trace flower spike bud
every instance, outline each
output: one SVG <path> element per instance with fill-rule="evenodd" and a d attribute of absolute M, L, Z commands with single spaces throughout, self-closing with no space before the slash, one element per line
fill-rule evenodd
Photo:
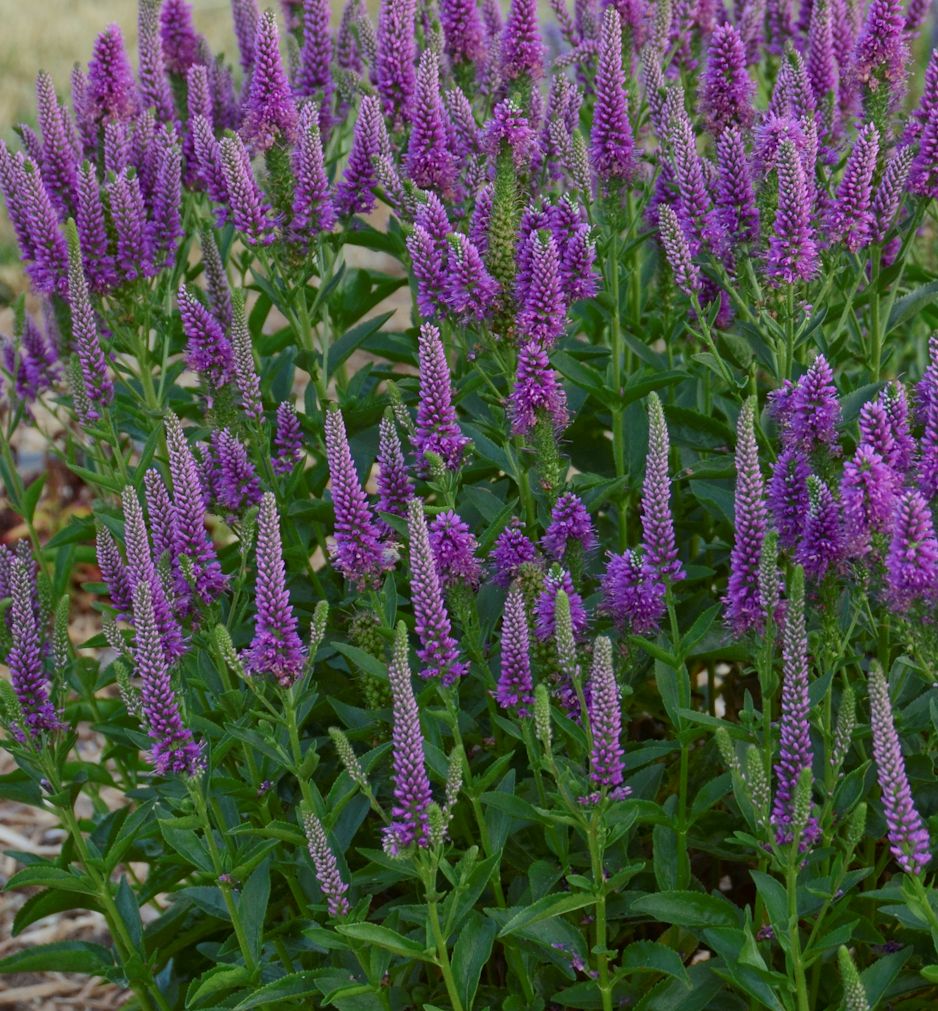
<path fill-rule="evenodd" d="M 304 816 L 304 829 L 307 839 L 309 853 L 315 868 L 316 877 L 327 903 L 329 915 L 335 919 L 347 915 L 350 909 L 348 900 L 345 896 L 349 886 L 342 878 L 338 865 L 322 824 L 311 811 Z"/>

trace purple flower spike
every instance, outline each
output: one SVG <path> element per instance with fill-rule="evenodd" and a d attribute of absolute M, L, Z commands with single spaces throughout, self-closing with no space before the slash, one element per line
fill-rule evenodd
<path fill-rule="evenodd" d="M 828 231 L 832 240 L 841 240 L 849 251 L 855 253 L 869 242 L 874 223 L 871 211 L 872 180 L 876 169 L 879 146 L 879 134 L 874 124 L 868 124 L 860 133 L 850 153 L 828 224 Z"/>
<path fill-rule="evenodd" d="M 886 564 L 886 588 L 890 605 L 904 613 L 917 601 L 933 602 L 938 590 L 938 547 L 930 509 L 923 495 L 917 490 L 909 489 L 898 503 L 893 521 L 892 536 Z"/>
<path fill-rule="evenodd" d="M 378 471 L 376 480 L 378 491 L 377 511 L 403 518 L 407 516 L 407 506 L 414 493 L 413 486 L 408 473 L 401 445 L 393 419 L 387 416 L 382 418 L 379 428 Z M 378 520 L 387 535 L 391 534 L 391 528 L 382 520 Z"/>
<path fill-rule="evenodd" d="M 67 291 L 68 252 L 65 240 L 60 230 L 58 217 L 38 168 L 34 162 L 28 159 L 23 163 L 21 179 L 21 194 L 30 236 L 29 245 L 32 255 L 32 262 L 27 264 L 27 270 L 34 287 L 44 294 L 63 294 Z"/>
<path fill-rule="evenodd" d="M 928 115 L 921 132 L 918 150 L 910 166 L 908 177 L 908 188 L 911 193 L 929 199 L 938 197 L 938 101 L 929 110 Z"/>
<path fill-rule="evenodd" d="M 22 257 L 26 260 L 32 260 L 35 256 L 30 229 L 30 219 L 25 182 L 25 161 L 23 152 L 11 153 L 4 142 L 0 140 L 0 185 L 7 207 L 7 211 L 16 236 Z"/>
<path fill-rule="evenodd" d="M 920 398 L 919 410 L 924 407 L 924 429 L 920 442 L 920 451 L 917 468 L 919 489 L 930 503 L 938 494 L 938 401 L 933 396 L 923 403 Z M 919 385 L 920 391 L 925 382 L 924 378 Z"/>
<path fill-rule="evenodd" d="M 199 182 L 215 205 L 216 222 L 219 226 L 225 223 L 229 216 L 229 196 L 225 168 L 222 157 L 221 147 L 215 137 L 211 122 L 203 115 L 197 115 L 192 119 L 191 132 L 194 156 L 194 171 Z"/>
<path fill-rule="evenodd" d="M 46 188 L 63 217 L 74 211 L 77 204 L 78 181 L 76 152 L 70 141 L 64 111 L 57 98 L 51 77 L 42 70 L 37 76 L 36 82 L 38 118 L 42 133 L 42 150 L 41 169 Z"/>
<path fill-rule="evenodd" d="M 722 131 L 717 141 L 718 177 L 716 203 L 722 227 L 731 245 L 754 242 L 759 236 L 759 214 L 756 203 L 750 164 L 746 152 L 742 134 L 738 128 L 731 126 Z"/>
<path fill-rule="evenodd" d="M 184 235 L 181 219 L 182 197 L 182 152 L 176 141 L 176 131 L 166 128 L 157 133 L 156 148 L 156 178 L 150 201 L 151 220 L 148 226 L 148 242 L 152 248 L 155 265 L 158 269 L 169 265 L 173 262 L 179 240 Z"/>
<path fill-rule="evenodd" d="M 160 29 L 160 5 L 158 0 L 141 0 L 138 9 L 138 37 L 139 93 L 143 108 L 153 108 L 158 121 L 168 123 L 173 120 L 175 111 L 172 92 L 166 75 L 165 56 Z"/>
<path fill-rule="evenodd" d="M 245 446 L 226 429 L 211 433 L 211 455 L 215 472 L 214 491 L 218 503 L 229 512 L 236 515 L 261 501 L 262 493 L 258 476 Z"/>
<path fill-rule="evenodd" d="M 112 605 L 119 619 L 128 619 L 132 609 L 132 591 L 126 567 L 113 536 L 105 527 L 98 528 L 96 540 L 96 557 L 103 580 L 107 586 Z"/>
<path fill-rule="evenodd" d="M 449 470 L 457 471 L 461 465 L 465 449 L 470 440 L 461 434 L 452 402 L 452 390 L 450 372 L 439 330 L 431 324 L 422 324 L 419 334 L 419 356 L 420 390 L 416 421 L 416 430 L 413 441 L 418 461 L 418 468 L 423 474 L 429 470 L 424 454 L 431 452 L 437 454 Z"/>
<path fill-rule="evenodd" d="M 446 269 L 446 260 L 447 244 L 445 239 L 436 239 L 420 221 L 418 213 L 418 220 L 411 235 L 406 240 L 407 249 L 411 259 L 413 274 L 417 284 L 417 305 L 420 316 L 429 319 L 437 318 L 444 309 L 446 290 L 451 276 Z"/>
<path fill-rule="evenodd" d="M 393 567 L 394 561 L 384 542 L 372 516 L 365 493 L 359 481 L 351 455 L 344 423 L 340 410 L 329 410 L 325 420 L 325 440 L 335 516 L 334 547 L 331 554 L 333 564 L 340 573 L 359 590 L 376 585 L 386 570 Z"/>
<path fill-rule="evenodd" d="M 69 238 L 68 303 L 71 316 L 72 342 L 80 367 L 85 395 L 90 407 L 86 421 L 96 421 L 100 416 L 100 412 L 113 401 L 114 390 L 106 359 L 100 343 L 96 321 L 82 267 L 82 260 L 76 228 L 70 223 L 67 230 Z"/>
<path fill-rule="evenodd" d="M 671 482 L 668 471 L 669 439 L 662 405 L 656 394 L 652 393 L 649 398 L 649 440 L 641 507 L 644 548 L 648 565 L 664 580 L 679 581 L 685 577 L 683 566 L 678 557 L 670 505 L 670 490 Z"/>
<path fill-rule="evenodd" d="M 540 419 L 548 419 L 558 434 L 568 425 L 568 418 L 565 391 L 555 371 L 551 368 L 547 354 L 543 347 L 534 342 L 526 344 L 519 350 L 515 385 L 510 396 L 509 410 L 512 420 L 512 432 L 517 435 L 530 435 Z"/>
<path fill-rule="evenodd" d="M 678 218 L 673 209 L 668 204 L 662 204 L 658 209 L 660 238 L 677 287 L 689 297 L 695 296 L 700 291 L 700 271 L 693 262 L 690 248 Z"/>
<path fill-rule="evenodd" d="M 517 319 L 518 336 L 522 343 L 533 343 L 549 349 L 564 333 L 566 328 L 566 306 L 561 285 L 559 255 L 553 236 L 549 232 L 531 233 L 528 242 L 530 260 L 530 278 L 523 291 L 523 303 Z"/>
<path fill-rule="evenodd" d="M 696 148 L 696 137 L 685 107 L 685 97 L 683 89 L 675 86 L 669 91 L 665 104 L 667 135 L 663 139 L 670 148 L 670 161 L 678 191 L 678 199 L 675 210 L 692 255 L 696 255 L 702 245 L 720 239 L 713 231 L 714 223 L 711 219 L 711 203 L 703 173 L 703 166 Z"/>
<path fill-rule="evenodd" d="M 783 422 L 783 443 L 800 446 L 806 453 L 822 447 L 833 454 L 837 454 L 837 429 L 841 414 L 837 391 L 833 381 L 833 372 L 824 355 L 820 353 L 796 386 L 791 399 L 791 408 L 787 425 Z"/>
<path fill-rule="evenodd" d="M 900 743 L 895 726 L 887 681 L 880 667 L 874 664 L 870 670 L 869 679 L 870 717 L 873 740 L 873 751 L 891 851 L 902 869 L 910 874 L 921 875 L 931 859 L 931 849 L 929 833 L 913 801 Z"/>
<path fill-rule="evenodd" d="M 432 799 L 430 783 L 427 775 L 418 707 L 414 696 L 408 659 L 407 633 L 404 623 L 400 622 L 397 627 L 391 661 L 387 670 L 392 699 L 393 726 L 392 739 L 392 760 L 394 787 L 394 802 L 391 825 L 385 830 L 384 845 L 393 855 L 413 845 L 424 847 L 429 846 L 429 828 L 428 809 Z"/>
<path fill-rule="evenodd" d="M 852 555 L 864 555 L 868 549 L 870 533 L 874 531 L 888 532 L 894 509 L 896 493 L 896 479 L 895 474 L 876 450 L 866 445 L 860 445 L 852 459 L 845 464 L 841 484 L 841 500 L 843 505 L 845 538 Z"/>
<path fill-rule="evenodd" d="M 94 123 L 102 124 L 111 119 L 130 120 L 138 110 L 137 91 L 132 70 L 127 57 L 121 31 L 118 25 L 112 23 L 95 40 L 92 57 L 89 63 L 86 100 Z"/>
<path fill-rule="evenodd" d="M 513 518 L 496 539 L 491 556 L 494 569 L 493 579 L 496 584 L 507 588 L 517 576 L 522 565 L 534 563 L 539 559 L 537 549 L 532 541 L 523 533 L 523 525 L 519 519 Z"/>
<path fill-rule="evenodd" d="M 243 295 L 239 294 L 233 302 L 232 337 L 235 378 L 245 414 L 251 421 L 260 422 L 263 416 L 259 378 L 257 374 L 251 337 L 247 323 Z"/>
<path fill-rule="evenodd" d="M 377 35 L 377 50 L 374 70 L 377 88 L 384 113 L 388 118 L 392 129 L 399 129 L 410 120 L 411 110 L 416 85 L 415 66 L 417 49 L 415 31 L 416 5 L 415 0 L 382 0 L 378 16 Z"/>
<path fill-rule="evenodd" d="M 132 487 L 128 486 L 123 489 L 122 500 L 128 576 L 132 592 L 136 592 L 139 585 L 146 584 L 150 591 L 151 606 L 155 617 L 166 664 L 170 665 L 187 650 L 179 624 L 173 614 L 160 577 L 155 566 L 142 508 L 136 493 Z"/>
<path fill-rule="evenodd" d="M 416 77 L 416 87 L 411 117 L 412 123 L 406 162 L 407 172 L 414 184 L 422 189 L 432 189 L 445 196 L 451 195 L 456 180 L 456 168 L 448 140 L 439 88 L 439 68 L 436 55 L 432 50 L 427 50 L 422 54 Z"/>
<path fill-rule="evenodd" d="M 149 468 L 144 475 L 145 497 L 153 548 L 152 555 L 154 562 L 158 564 L 168 562 L 172 572 L 174 583 L 179 579 L 179 561 L 176 551 L 178 540 L 176 512 L 161 474 L 156 468 Z"/>
<path fill-rule="evenodd" d="M 192 6 L 185 0 L 163 0 L 160 21 L 161 40 L 166 69 L 170 73 L 185 77 L 191 67 L 199 61 L 200 40 L 192 22 Z"/>
<path fill-rule="evenodd" d="M 556 631 L 556 603 L 558 591 L 563 590 L 569 599 L 571 621 L 574 637 L 579 640 L 585 636 L 588 619 L 581 595 L 576 591 L 570 573 L 555 565 L 545 579 L 544 588 L 535 605 L 535 631 L 538 638 L 545 642 L 554 638 Z"/>
<path fill-rule="evenodd" d="M 583 552 L 587 553 L 595 547 L 596 539 L 593 523 L 583 502 L 575 493 L 569 492 L 559 497 L 554 505 L 551 516 L 551 521 L 540 544 L 548 556 L 555 561 L 562 561 L 564 555 L 572 543 L 578 545 Z"/>
<path fill-rule="evenodd" d="M 832 10 L 830 0 L 815 0 L 811 7 L 805 66 L 817 107 L 821 110 L 829 96 L 835 97 L 837 93 L 838 72 L 835 58 Z"/>
<path fill-rule="evenodd" d="M 513 710 L 520 718 L 529 715 L 534 700 L 531 664 L 529 627 L 523 592 L 517 587 L 512 587 L 506 599 L 502 624 L 500 674 L 495 694 L 498 705 L 505 710 Z"/>
<path fill-rule="evenodd" d="M 590 756 L 590 779 L 601 787 L 618 787 L 623 783 L 624 761 L 624 750 L 621 744 L 621 705 L 618 686 L 613 669 L 611 641 L 603 636 L 596 639 L 590 675 L 589 722 L 592 739 L 592 748 Z"/>
<path fill-rule="evenodd" d="M 254 46 L 253 65 L 241 135 L 254 151 L 266 151 L 278 140 L 290 145 L 295 140 L 297 128 L 297 113 L 291 89 L 281 61 L 279 46 L 279 34 L 274 13 L 267 9 L 258 23 Z"/>
<path fill-rule="evenodd" d="M 852 71 L 855 79 L 873 93 L 884 87 L 889 94 L 895 96 L 903 84 L 907 73 L 908 50 L 904 33 L 904 12 L 901 0 L 872 0 L 867 10 L 866 18 L 857 40 Z"/>
<path fill-rule="evenodd" d="M 811 280 L 817 269 L 817 250 L 811 224 L 811 209 L 803 165 L 793 142 L 785 139 L 779 146 L 777 166 L 778 170 L 778 207 L 766 262 L 766 273 L 775 283 L 788 284 Z"/>
<path fill-rule="evenodd" d="M 330 7 L 326 0 L 303 0 L 303 42 L 300 52 L 298 65 L 294 81 L 294 90 L 299 97 L 315 99 L 319 106 L 319 124 L 321 129 L 328 131 L 331 118 L 330 108 L 334 87 L 331 70 L 333 44 L 330 29 Z"/>
<path fill-rule="evenodd" d="M 378 182 L 373 160 L 388 150 L 388 141 L 379 101 L 375 96 L 366 95 L 362 97 L 348 161 L 343 177 L 337 188 L 335 202 L 337 211 L 343 216 L 357 213 L 368 214 L 375 206 L 374 190 Z"/>
<path fill-rule="evenodd" d="M 252 69 L 254 61 L 254 48 L 260 14 L 257 0 L 231 0 L 235 35 L 239 51 L 242 70 L 247 74 Z"/>
<path fill-rule="evenodd" d="M 894 150 L 887 163 L 872 203 L 872 215 L 871 240 L 878 243 L 885 242 L 903 199 L 906 184 L 915 151 L 911 145 Z"/>
<path fill-rule="evenodd" d="M 186 361 L 190 368 L 204 378 L 208 391 L 217 390 L 230 381 L 234 367 L 234 357 L 233 350 L 221 324 L 181 282 L 177 296 L 182 328 L 187 340 Z"/>
<path fill-rule="evenodd" d="M 274 440 L 275 454 L 271 463 L 276 474 L 283 475 L 290 474 L 302 457 L 303 447 L 302 431 L 293 403 L 285 401 L 277 407 Z"/>
<path fill-rule="evenodd" d="M 886 461 L 898 474 L 905 474 L 910 468 L 917 448 L 909 427 L 908 404 L 905 387 L 897 380 L 886 386 L 881 392 L 879 400 L 887 416 L 892 446 L 883 454 Z"/>
<path fill-rule="evenodd" d="M 300 112 L 299 139 L 293 155 L 293 165 L 295 185 L 290 226 L 293 239 L 308 247 L 314 237 L 333 228 L 336 218 L 329 181 L 325 170 L 317 106 L 307 103 Z"/>
<path fill-rule="evenodd" d="M 242 232 L 249 244 L 269 245 L 274 239 L 271 211 L 255 179 L 249 155 L 240 137 L 235 135 L 224 138 L 221 143 L 221 161 L 225 186 L 235 227 Z"/>
<path fill-rule="evenodd" d="M 228 581 L 221 569 L 213 544 L 205 527 L 205 511 L 197 465 L 178 418 L 170 412 L 165 425 L 173 499 L 177 520 L 177 555 L 187 556 L 192 565 L 193 581 L 192 591 L 184 579 L 180 580 L 177 590 L 182 600 L 188 600 L 193 592 L 208 606 L 227 589 Z"/>
<path fill-rule="evenodd" d="M 596 94 L 591 135 L 591 158 L 593 171 L 604 186 L 631 179 L 635 172 L 634 139 L 629 118 L 628 100 L 622 58 L 622 39 L 620 18 L 615 6 L 608 6 L 604 12 L 598 64 L 595 83 Z"/>
<path fill-rule="evenodd" d="M 481 577 L 481 565 L 476 555 L 478 544 L 467 523 L 451 510 L 435 515 L 429 526 L 429 541 L 441 586 L 444 591 L 463 583 L 477 590 Z"/>
<path fill-rule="evenodd" d="M 47 677 L 43 668 L 40 630 L 34 605 L 35 586 L 31 559 L 17 557 L 12 559 L 9 576 L 11 602 L 9 624 L 12 647 L 6 659 L 13 688 L 24 714 L 27 727 L 33 739 L 38 739 L 43 732 L 63 729 L 63 725 L 50 699 Z"/>
<path fill-rule="evenodd" d="M 739 637 L 751 630 L 759 631 L 763 625 L 764 611 L 759 586 L 759 573 L 765 535 L 767 514 L 754 425 L 755 401 L 749 398 L 744 405 L 739 417 L 737 431 L 736 464 L 737 474 L 734 511 L 735 539 L 731 556 L 728 589 L 725 605 L 726 617 L 735 636 Z"/>
<path fill-rule="evenodd" d="M 342 877 L 334 854 L 327 838 L 322 823 L 311 811 L 304 816 L 304 829 L 307 840 L 308 851 L 313 862 L 318 883 L 326 901 L 329 915 L 334 918 L 342 917 L 348 914 L 350 908 L 348 900 L 345 895 L 349 887 Z"/>
<path fill-rule="evenodd" d="M 475 0 L 440 0 L 440 20 L 444 33 L 446 55 L 454 66 L 466 63 L 476 63 L 485 53 L 485 32 Z"/>
<path fill-rule="evenodd" d="M 452 253 L 447 264 L 444 297 L 448 309 L 463 321 L 480 321 L 486 318 L 493 307 L 499 291 L 499 285 L 486 269 L 481 253 L 471 240 L 461 233 L 456 233 L 452 238 Z"/>
<path fill-rule="evenodd" d="M 774 769 L 776 785 L 771 818 L 779 845 L 797 842 L 800 851 L 807 851 L 820 835 L 816 818 L 810 816 L 801 839 L 793 839 L 793 828 L 795 793 L 803 770 L 811 768 L 813 757 L 810 735 L 809 667 L 804 612 L 804 582 L 801 570 L 796 569 L 792 579 L 784 622 L 782 644 L 783 672 L 782 682 L 779 756 Z"/>
<path fill-rule="evenodd" d="M 139 179 L 133 169 L 127 168 L 106 186 L 116 233 L 116 262 L 122 282 L 129 282 L 153 274 L 152 251 L 149 244 L 145 207 Z"/>
<path fill-rule="evenodd" d="M 710 39 L 708 57 L 702 92 L 702 102 L 709 129 L 716 137 L 728 126 L 746 128 L 750 126 L 754 117 L 752 102 L 755 87 L 748 74 L 745 45 L 738 31 L 732 24 L 724 23 L 715 29 Z"/>
<path fill-rule="evenodd" d="M 628 551 L 623 554 L 609 556 L 608 564 L 602 580 L 603 611 L 611 616 L 617 625 L 638 634 L 647 634 L 655 631 L 659 626 L 666 609 L 666 587 L 657 574 L 633 551 Z"/>
<path fill-rule="evenodd" d="M 295 682 L 302 672 L 305 661 L 304 650 L 297 632 L 297 622 L 286 586 L 286 577 L 276 501 L 272 493 L 263 494 L 258 516 L 256 557 L 257 569 L 255 630 L 251 646 L 242 656 L 245 668 L 251 676 L 272 675 L 281 687 L 288 688 Z"/>
<path fill-rule="evenodd" d="M 769 506 L 779 538 L 779 545 L 791 551 L 797 546 L 801 538 L 809 505 L 807 484 L 810 473 L 810 467 L 804 455 L 797 448 L 787 448 L 779 456 L 774 467 L 768 494 Z"/>
<path fill-rule="evenodd" d="M 150 585 L 145 581 L 135 587 L 133 600 L 134 626 L 133 658 L 135 671 L 141 681 L 142 711 L 147 731 L 153 743 L 149 758 L 157 775 L 177 774 L 192 777 L 202 772 L 203 760 L 200 747 L 183 721 L 172 685 L 160 629 L 156 618 Z"/>
<path fill-rule="evenodd" d="M 468 672 L 468 665 L 459 659 L 458 645 L 452 635 L 452 627 L 444 599 L 421 500 L 414 498 L 408 505 L 409 548 L 411 572 L 411 591 L 415 621 L 415 628 L 421 644 L 416 654 L 425 665 L 419 675 L 423 678 L 439 677 L 444 685 L 451 685 Z"/>
<path fill-rule="evenodd" d="M 508 16 L 501 41 L 501 65 L 503 79 L 509 82 L 521 78 L 537 81 L 544 75 L 544 49 L 538 25 L 537 0 L 511 0 Z"/>
<path fill-rule="evenodd" d="M 837 502 L 826 484 L 812 475 L 808 480 L 808 508 L 803 537 L 795 555 L 797 562 L 803 566 L 806 576 L 817 581 L 822 580 L 830 568 L 836 567 L 843 557 L 844 543 L 841 513 Z"/>

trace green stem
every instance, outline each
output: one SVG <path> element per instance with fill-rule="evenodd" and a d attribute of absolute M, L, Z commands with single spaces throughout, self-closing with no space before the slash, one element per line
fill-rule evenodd
<path fill-rule="evenodd" d="M 429 918 L 437 953 L 437 962 L 441 970 L 449 999 L 453 1011 L 465 1011 L 453 973 L 446 942 L 441 926 L 435 884 L 429 876 L 426 881 Z"/>
<path fill-rule="evenodd" d="M 609 961 L 607 951 L 606 882 L 603 863 L 603 847 L 600 837 L 601 827 L 599 821 L 601 816 L 598 810 L 590 823 L 588 839 L 592 873 L 596 889 L 595 942 L 597 953 L 598 977 L 597 983 L 601 998 L 603 1011 L 613 1011 L 612 986 L 609 975 Z"/>
<path fill-rule="evenodd" d="M 246 936 L 237 905 L 231 892 L 231 887 L 225 878 L 224 865 L 214 837 L 213 829 L 200 783 L 190 783 L 190 793 L 201 824 L 218 886 L 221 891 L 243 959 L 248 970 L 254 975 L 257 965 Z"/>
<path fill-rule="evenodd" d="M 797 903 L 797 867 L 798 853 L 797 846 L 794 842 L 791 846 L 792 852 L 786 870 L 786 885 L 788 901 L 788 919 L 790 959 L 796 989 L 797 1005 L 798 1011 L 811 1011 L 802 954 Z"/>
<path fill-rule="evenodd" d="M 880 378 L 882 349 L 882 332 L 880 314 L 880 299 L 877 286 L 881 261 L 881 249 L 878 245 L 873 247 L 872 258 L 872 269 L 870 283 L 872 294 L 870 313 L 870 362 L 873 381 L 878 382 Z"/>
<path fill-rule="evenodd" d="M 610 240 L 607 263 L 612 307 L 610 338 L 614 403 L 611 413 L 614 464 L 617 481 L 623 482 L 625 475 L 625 435 L 623 427 L 623 409 L 620 403 L 622 388 L 622 341 L 620 313 L 618 246 L 618 233 L 614 230 Z M 619 523 L 619 550 L 624 551 L 627 546 L 627 524 L 628 502 L 624 487 L 617 496 L 617 508 Z"/>

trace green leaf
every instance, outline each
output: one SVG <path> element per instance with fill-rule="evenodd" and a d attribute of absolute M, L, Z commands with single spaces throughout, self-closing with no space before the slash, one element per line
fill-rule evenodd
<path fill-rule="evenodd" d="M 205 972 L 191 983 L 187 992 L 185 1008 L 198 1008 L 201 1003 L 208 1001 L 212 1001 L 219 996 L 231 990 L 249 983 L 252 975 L 244 966 L 236 965 L 218 965 Z"/>
<path fill-rule="evenodd" d="M 34 517 L 35 511 L 37 505 L 46 481 L 46 474 L 44 471 L 34 480 L 30 484 L 26 489 L 22 500 L 23 515 L 26 520 L 31 523 Z"/>
<path fill-rule="evenodd" d="M 98 900 L 88 897 L 76 898 L 74 893 L 55 890 L 44 890 L 30 896 L 17 911 L 12 925 L 11 936 L 17 936 L 30 925 L 48 916 L 75 909 L 88 909 L 100 912 Z"/>
<path fill-rule="evenodd" d="M 362 943 L 375 945 L 405 958 L 414 958 L 431 963 L 435 962 L 435 956 L 422 945 L 411 939 L 404 936 L 389 928 L 379 925 L 366 923 L 340 924 L 335 927 L 339 933 Z"/>
<path fill-rule="evenodd" d="M 359 647 L 336 641 L 332 643 L 335 649 L 351 661 L 364 673 L 379 680 L 387 681 L 387 665 Z"/>
<path fill-rule="evenodd" d="M 653 972 L 667 975 L 686 983 L 689 982 L 687 972 L 680 956 L 676 951 L 658 942 L 643 940 L 631 943 L 622 953 L 619 962 L 620 967 L 617 976 L 626 976 L 633 972 Z"/>
<path fill-rule="evenodd" d="M 498 928 L 495 922 L 482 916 L 478 911 L 473 910 L 468 918 L 460 924 L 460 932 L 452 955 L 452 968 L 463 1005 L 467 1009 L 472 1009 L 482 970 L 490 957 Z"/>
<path fill-rule="evenodd" d="M 356 350 L 373 334 L 377 332 L 393 316 L 393 312 L 386 312 L 365 321 L 352 328 L 345 333 L 329 348 L 328 357 L 328 368 L 330 375 Z"/>
<path fill-rule="evenodd" d="M 565 351 L 558 351 L 552 357 L 552 363 L 571 383 L 590 394 L 599 402 L 610 408 L 616 405 L 617 399 L 614 391 L 606 383 L 601 373 L 581 362 Z"/>
<path fill-rule="evenodd" d="M 11 889 L 30 886 L 42 886 L 62 891 L 79 893 L 93 896 L 97 895 L 97 889 L 87 877 L 75 874 L 63 868 L 44 864 L 30 866 L 12 876 L 6 883 L 6 888 Z"/>
<path fill-rule="evenodd" d="M 122 876 L 116 892 L 115 903 L 121 918 L 127 930 L 127 934 L 136 950 L 142 953 L 143 949 L 143 926 L 137 900 L 130 886 L 126 876 Z"/>
<path fill-rule="evenodd" d="M 211 859 L 204 844 L 194 831 L 179 828 L 172 825 L 168 819 L 158 820 L 161 833 L 170 849 L 178 853 L 194 866 L 206 872 L 213 872 L 213 867 Z"/>
<path fill-rule="evenodd" d="M 650 393 L 678 383 L 688 378 L 687 373 L 676 371 L 661 371 L 642 377 L 633 378 L 625 387 L 621 396 L 618 400 L 618 406 L 624 407 L 633 402 L 645 397 Z"/>
<path fill-rule="evenodd" d="M 929 304 L 938 298 L 938 281 L 931 281 L 913 290 L 895 301 L 885 329 L 885 334 L 889 333 L 898 326 L 919 313 Z"/>
<path fill-rule="evenodd" d="M 100 945 L 88 942 L 76 941 L 62 941 L 34 947 L 16 953 L 0 960 L 0 973 L 57 972 L 73 972 L 95 976 L 106 975 L 114 966 L 113 956 L 110 950 Z"/>
<path fill-rule="evenodd" d="M 676 890 L 641 896 L 631 904 L 631 913 L 646 915 L 665 923 L 692 928 L 716 926 L 737 927 L 740 921 L 740 911 L 725 898 L 699 892 Z"/>
<path fill-rule="evenodd" d="M 263 929 L 270 893 L 270 857 L 261 862 L 244 884 L 239 900 L 239 911 L 246 937 L 255 958 L 259 960 L 263 938 Z"/>
<path fill-rule="evenodd" d="M 536 924 L 594 904 L 596 899 L 591 893 L 556 893 L 548 895 L 512 915 L 499 932 L 498 937 L 507 936 Z"/>
<path fill-rule="evenodd" d="M 861 979 L 871 1008 L 877 1007 L 889 988 L 898 976 L 905 964 L 913 954 L 913 949 L 910 945 L 900 951 L 877 958 L 874 962 L 861 973 Z"/>
<path fill-rule="evenodd" d="M 313 970 L 290 974 L 256 989 L 254 992 L 234 1006 L 234 1011 L 246 1011 L 250 1009 L 262 1007 L 270 1009 L 278 1007 L 281 1000 L 310 996 L 320 992 L 315 982 L 322 970 Z"/>

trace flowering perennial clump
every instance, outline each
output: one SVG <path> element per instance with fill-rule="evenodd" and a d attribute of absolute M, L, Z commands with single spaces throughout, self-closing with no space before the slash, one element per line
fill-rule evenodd
<path fill-rule="evenodd" d="M 213 51 L 202 9 L 184 0 L 138 0 L 135 54 L 128 24 L 106 26 L 67 81 L 53 67 L 36 75 L 36 106 L 0 146 L 0 189 L 15 250 L 0 325 L 0 725 L 11 760 L 0 779 L 0 801 L 41 807 L 62 834 L 61 853 L 16 853 L 8 888 L 32 888 L 1 954 L 0 973 L 88 971 L 141 1009 L 331 1005 L 341 1008 L 769 1007 L 787 1010 L 935 1003 L 935 668 L 938 663 L 938 345 L 933 237 L 938 193 L 938 53 L 926 50 L 934 13 L 920 0 L 549 3 L 550 14 L 533 0 L 348 0 L 335 11 L 323 0 L 231 0 L 234 58 Z M 79 907 L 102 919 L 101 937 L 42 943 L 42 920 Z"/>

